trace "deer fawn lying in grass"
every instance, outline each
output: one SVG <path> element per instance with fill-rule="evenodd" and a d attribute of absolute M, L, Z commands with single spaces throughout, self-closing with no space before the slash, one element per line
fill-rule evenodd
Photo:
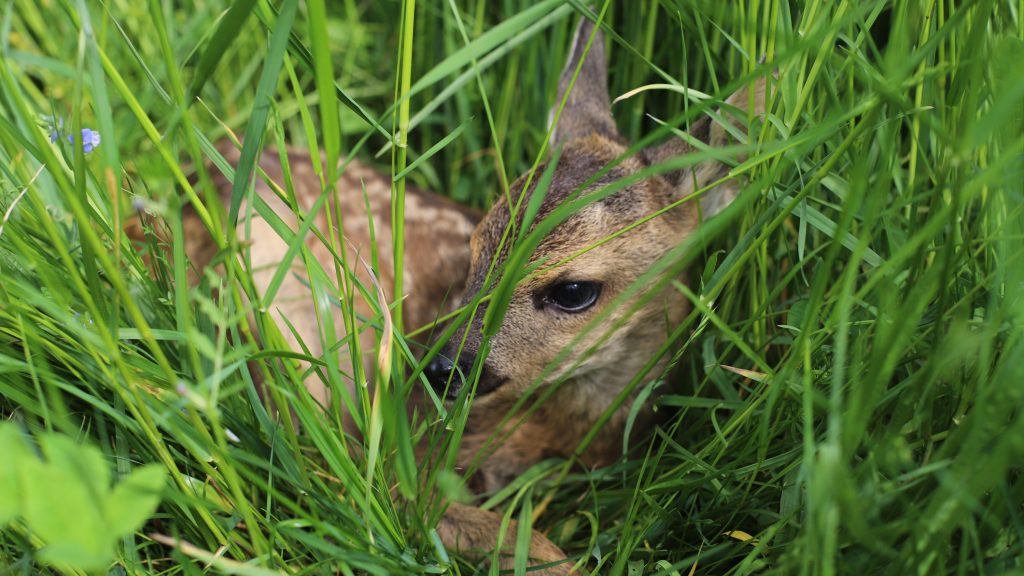
<path fill-rule="evenodd" d="M 678 202 L 727 176 L 730 166 L 712 159 L 685 169 L 636 180 L 600 200 L 582 206 L 543 237 L 529 261 L 551 263 L 515 286 L 500 326 L 492 332 L 477 380 L 466 380 L 484 344 L 485 303 L 426 366 L 423 373 L 438 394 L 454 400 L 466 384 L 476 387 L 458 459 L 460 466 L 482 457 L 474 488 L 495 491 L 545 457 L 575 457 L 591 468 L 609 464 L 621 456 L 627 415 L 636 391 L 609 416 L 587 448 L 578 452 L 581 442 L 688 313 L 688 300 L 664 281 L 643 288 L 660 291 L 655 298 L 638 299 L 636 293 L 609 307 L 657 261 L 689 238 L 702 220 L 720 211 L 735 197 L 739 184 L 729 179 L 702 193 L 699 200 Z M 487 270 L 508 260 L 511 247 L 502 239 L 510 223 L 523 227 L 523 209 L 515 214 L 503 196 L 480 222 L 475 214 L 437 196 L 413 189 L 407 197 L 406 316 L 408 327 L 429 323 L 462 293 L 462 305 L 471 306 L 494 287 Z M 694 149 L 680 138 L 630 156 L 611 115 L 602 34 L 583 19 L 560 82 L 559 103 L 568 91 L 568 99 L 553 132 L 552 143 L 561 152 L 532 222 L 539 223 L 582 188 L 583 195 Z M 365 185 L 380 255 L 379 282 L 385 288 L 393 285 L 390 224 L 390 179 L 354 161 L 343 174 L 338 201 L 352 263 L 357 251 L 369 252 L 368 214 L 361 191 Z M 495 512 L 452 503 L 438 528 L 445 545 L 469 553 L 496 549 L 502 520 Z M 318 321 L 301 265 L 283 284 L 272 307 L 290 322 L 307 346 L 320 341 Z M 257 288 L 264 291 L 289 247 L 267 223 L 256 219 L 249 234 Z M 323 192 L 308 155 L 289 153 L 299 207 L 306 211 Z M 193 264 L 202 269 L 212 255 L 202 227 L 195 218 L 186 221 L 186 242 Z M 693 124 L 690 135 L 713 148 L 735 143 L 723 126 L 704 118 Z M 743 89 L 726 102 L 754 116 L 765 110 L 765 85 L 758 81 L 752 95 Z M 541 534 L 533 532 L 529 554 L 536 562 L 553 563 L 567 559 L 561 550 Z M 298 226 L 291 209 L 262 181 L 255 190 L 294 229 Z M 526 394 L 549 394 L 533 413 L 520 418 L 504 418 Z M 530 182 L 521 206 L 528 206 L 541 176 L 550 167 L 541 167 L 536 178 L 521 177 L 511 186 L 511 198 L 518 198 Z M 260 163 L 270 180 L 281 184 L 282 170 L 276 156 L 266 153 Z M 333 267 L 334 255 L 319 242 L 308 241 L 312 253 L 325 269 Z M 654 422 L 653 412 L 645 407 L 635 419 L 633 437 Z M 567 574 L 571 564 L 565 561 L 532 574 Z M 603 323 L 614 330 L 583 330 L 596 316 L 608 312 Z M 307 382 L 312 394 L 324 403 L 329 397 L 320 382 Z M 231 184 L 221 175 L 215 184 L 227 194 Z M 546 370 L 567 347 L 569 351 L 555 370 Z M 517 528 L 509 526 L 504 548 L 509 549 Z M 512 553 L 501 553 L 502 566 L 512 567 Z M 228 162 L 237 162 L 237 151 L 225 148 Z M 494 435 L 505 439 L 492 448 L 484 448 Z M 610 164 L 612 168 L 588 185 L 589 180 Z M 326 230 L 323 213 L 315 224 Z M 585 48 L 592 33 L 596 35 L 588 53 Z M 629 232 L 608 238 L 635 223 Z M 578 66 L 580 71 L 570 91 L 570 84 Z M 676 203 L 662 214 L 640 222 Z M 298 341 L 286 331 L 292 346 Z"/>
<path fill-rule="evenodd" d="M 499 328 L 490 330 L 487 354 L 480 367 L 460 453 L 460 463 L 483 458 L 475 483 L 483 492 L 499 489 L 541 460 L 552 456 L 577 457 L 587 467 L 610 465 L 621 456 L 628 413 L 641 386 L 601 425 L 598 420 L 648 363 L 689 311 L 689 303 L 679 291 L 653 280 L 644 290 L 659 289 L 658 297 L 639 300 L 640 291 L 607 309 L 658 260 L 688 239 L 703 218 L 711 217 L 730 203 L 738 193 L 738 182 L 729 179 L 702 194 L 699 201 L 686 201 L 620 235 L 614 235 L 727 176 L 730 166 L 717 161 L 706 161 L 691 168 L 642 179 L 575 211 L 543 237 L 529 261 L 542 266 L 515 286 Z M 568 90 L 568 98 L 552 134 L 552 146 L 561 150 L 533 222 L 539 222 L 582 189 L 583 194 L 632 176 L 643 169 L 694 150 L 680 138 L 625 158 L 628 145 L 617 132 L 608 95 L 603 36 L 598 30 L 587 55 L 583 56 L 594 27 L 586 18 L 578 27 L 551 117 Z M 509 241 L 501 240 L 512 220 L 521 229 L 525 208 L 514 214 L 505 197 L 499 199 L 473 232 L 471 265 L 462 305 L 469 306 L 494 288 L 487 270 L 509 260 Z M 424 370 L 436 392 L 456 399 L 475 363 L 485 340 L 485 303 L 470 323 L 453 337 Z M 441 535 L 461 549 L 494 547 L 501 518 L 492 512 L 462 509 L 446 518 Z M 751 93 L 742 89 L 726 101 L 750 116 L 766 111 L 766 85 L 760 80 Z M 734 143 L 725 128 L 706 117 L 692 126 L 690 135 L 714 148 Z M 566 557 L 547 539 L 534 533 L 530 556 L 547 564 Z M 510 196 L 514 201 L 525 192 L 522 207 L 529 206 L 540 180 L 525 175 L 512 184 Z M 546 395 L 532 414 L 519 418 L 505 419 L 526 394 Z M 655 420 L 650 407 L 641 409 L 632 435 Z M 578 446 L 596 425 L 600 430 L 582 453 Z M 566 574 L 570 566 L 564 563 L 537 573 Z M 589 322 L 605 313 L 602 325 L 613 328 L 587 330 Z M 504 440 L 480 456 L 489 438 L 496 435 Z M 613 168 L 589 184 L 596 173 L 610 164 Z M 494 430 L 498 423 L 507 422 L 505 430 Z M 578 66 L 580 71 L 570 91 L 570 84 Z"/>

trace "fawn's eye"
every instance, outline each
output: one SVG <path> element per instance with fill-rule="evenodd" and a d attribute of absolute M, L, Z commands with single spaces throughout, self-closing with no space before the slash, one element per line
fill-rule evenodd
<path fill-rule="evenodd" d="M 578 281 L 571 281 L 558 283 L 548 288 L 543 298 L 544 302 L 564 312 L 577 313 L 585 311 L 595 303 L 601 292 L 601 284 L 596 282 Z"/>

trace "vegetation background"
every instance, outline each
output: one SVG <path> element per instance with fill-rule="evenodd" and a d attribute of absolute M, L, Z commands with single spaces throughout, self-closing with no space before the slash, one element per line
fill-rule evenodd
<path fill-rule="evenodd" d="M 395 173 L 422 158 L 406 178 L 471 206 L 487 208 L 508 180 L 535 165 L 571 31 L 587 3 L 559 0 L 397 1 L 135 0 L 8 0 L 0 20 L 0 416 L 37 439 L 58 478 L 49 487 L 49 532 L 27 513 L 0 519 L 0 573 L 189 574 L 340 574 L 472 573 L 477 567 L 445 552 L 432 529 L 440 511 L 434 493 L 459 494 L 459 475 L 412 463 L 412 437 L 451 438 L 415 420 L 410 433 L 390 423 L 414 381 L 400 368 L 417 363 L 420 348 L 397 333 L 393 385 L 384 396 L 381 434 L 356 439 L 339 434 L 336 418 L 296 402 L 303 433 L 275 422 L 254 386 L 245 361 L 271 379 L 280 398 L 301 398 L 302 376 L 283 352 L 269 312 L 257 309 L 250 326 L 243 296 L 255 299 L 241 263 L 189 292 L 183 253 L 176 251 L 151 274 L 121 230 L 140 207 L 178 230 L 183 201 L 203 203 L 219 230 L 229 209 L 208 201 L 201 180 L 192 193 L 187 170 L 216 155 L 210 144 L 233 130 L 265 142 L 356 155 Z M 773 117 L 751 158 L 735 171 L 752 184 L 693 256 L 690 288 L 699 296 L 659 408 L 671 416 L 633 457 L 612 468 L 589 471 L 547 462 L 484 504 L 536 523 L 586 571 L 608 574 L 1024 574 L 1024 104 L 1024 4 L 1018 0 L 764 1 L 636 0 L 599 4 L 609 35 L 612 95 L 650 88 L 614 106 L 621 131 L 629 137 L 675 137 L 662 123 L 683 127 L 708 108 L 682 85 L 719 99 L 753 77 L 780 72 Z M 88 519 L 112 514 L 88 495 L 111 489 L 98 467 L 117 480 L 152 462 L 167 473 L 159 507 L 134 534 L 106 533 Z M 98 131 L 102 143 L 87 155 L 65 139 L 86 128 Z M 105 550 L 98 565 L 72 567 L 74 546 Z M 101 460 L 76 455 L 52 437 L 100 449 Z M 390 152 L 407 121 L 407 158 Z M 47 117 L 64 119 L 56 144 Z M 260 349 L 244 337 L 254 329 L 265 337 Z M 222 259 L 233 263 L 238 244 L 225 246 Z"/>

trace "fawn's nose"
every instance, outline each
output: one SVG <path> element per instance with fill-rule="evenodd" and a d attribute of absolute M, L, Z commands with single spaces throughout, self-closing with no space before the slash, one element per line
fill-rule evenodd
<path fill-rule="evenodd" d="M 444 395 L 447 388 L 447 396 L 453 398 L 457 395 L 462 383 L 462 378 L 460 374 L 453 374 L 455 371 L 455 365 L 450 359 L 443 355 L 439 354 L 428 363 L 424 370 L 424 374 L 432 388 L 438 395 Z"/>
<path fill-rule="evenodd" d="M 454 362 L 443 354 L 438 354 L 428 363 L 423 372 L 432 388 L 437 395 L 452 400 L 456 399 L 472 374 L 476 359 L 474 355 L 466 351 L 457 356 L 459 361 Z M 507 379 L 499 376 L 485 363 L 479 367 L 480 372 L 475 387 L 475 393 L 476 397 L 484 396 L 504 384 Z"/>

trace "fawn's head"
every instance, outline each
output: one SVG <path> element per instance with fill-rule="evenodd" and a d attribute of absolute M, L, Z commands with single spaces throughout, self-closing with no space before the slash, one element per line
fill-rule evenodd
<path fill-rule="evenodd" d="M 498 329 L 484 329 L 488 301 L 484 301 L 468 326 L 457 332 L 425 371 L 435 389 L 455 398 L 482 348 L 489 348 L 476 388 L 471 416 L 500 419 L 501 412 L 528 390 L 559 384 L 559 410 L 573 418 L 592 421 L 647 363 L 688 311 L 688 300 L 664 278 L 654 278 L 620 299 L 657 261 L 685 241 L 701 220 L 721 211 L 738 193 L 738 183 L 730 178 L 694 199 L 678 202 L 728 175 L 729 165 L 712 159 L 674 172 L 642 178 L 635 176 L 639 171 L 694 150 L 681 139 L 627 156 L 628 143 L 617 132 L 608 95 L 603 35 L 585 18 L 578 28 L 559 86 L 559 97 L 550 117 L 553 122 L 565 93 L 569 95 L 551 136 L 558 164 L 541 166 L 532 178 L 524 174 L 510 186 L 512 205 L 502 196 L 474 231 L 471 244 L 472 260 L 463 305 L 471 304 L 476 296 L 494 291 L 496 273 L 510 258 L 513 233 L 505 233 L 511 222 L 516 232 L 523 226 L 523 215 L 547 170 L 550 182 L 529 227 L 535 227 L 564 204 L 618 182 L 621 189 L 577 209 L 543 237 L 532 252 L 530 273 L 507 269 L 504 274 L 521 274 Z M 723 126 L 706 117 L 692 125 L 690 135 L 714 148 L 737 143 Z M 726 102 L 745 111 L 764 112 L 765 84 L 759 81 L 752 100 L 743 89 Z M 485 345 L 484 332 L 493 333 Z"/>

